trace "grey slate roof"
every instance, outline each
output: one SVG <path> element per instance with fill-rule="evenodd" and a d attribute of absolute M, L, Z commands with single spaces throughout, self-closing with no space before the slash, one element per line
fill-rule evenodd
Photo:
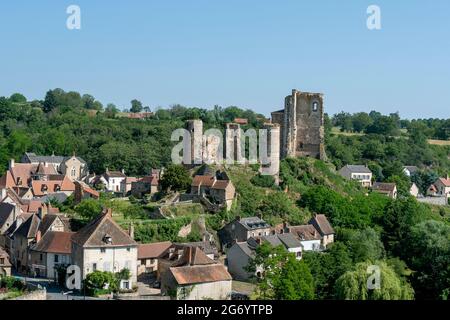
<path fill-rule="evenodd" d="M 297 248 L 301 246 L 301 243 L 293 234 L 289 233 L 284 233 L 282 234 L 278 234 L 278 236 L 279 240 L 283 243 L 286 248 Z"/>
<path fill-rule="evenodd" d="M 38 156 L 34 153 L 25 153 L 26 157 L 30 160 L 31 163 L 43 163 L 47 162 L 48 163 L 62 163 L 71 158 L 70 156 L 54 156 L 56 155 L 48 156 Z M 82 158 L 78 157 L 76 157 L 80 162 L 85 164 L 86 163 Z"/>
<path fill-rule="evenodd" d="M 372 173 L 369 168 L 364 165 L 347 165 L 346 167 L 348 168 L 350 172 L 355 173 Z"/>
<path fill-rule="evenodd" d="M 270 225 L 263 220 L 258 217 L 248 217 L 246 218 L 241 218 L 239 222 L 242 225 L 248 230 L 258 229 L 263 228 L 270 228 Z"/>
<path fill-rule="evenodd" d="M 0 203 L 0 229 L 8 219 L 11 214 L 13 213 L 15 208 L 14 205 L 12 205 L 8 203 Z"/>

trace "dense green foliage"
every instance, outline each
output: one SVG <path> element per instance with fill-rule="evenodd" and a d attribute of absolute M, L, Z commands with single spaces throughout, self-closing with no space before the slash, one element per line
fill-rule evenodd
<path fill-rule="evenodd" d="M 166 190 L 175 191 L 181 191 L 186 190 L 190 187 L 192 180 L 189 173 L 182 165 L 176 165 L 170 164 L 165 172 L 161 180 L 161 186 L 163 190 L 168 191 Z"/>
<path fill-rule="evenodd" d="M 264 243 L 256 249 L 256 253 L 254 258 L 250 263 L 247 270 L 254 275 L 257 271 L 261 272 L 260 277 L 256 277 L 257 287 L 255 298 L 260 299 L 295 300 L 312 300 L 314 297 L 314 281 L 308 266 L 302 261 L 297 261 L 294 254 L 290 253 L 283 247 L 273 247 L 266 243 Z"/>

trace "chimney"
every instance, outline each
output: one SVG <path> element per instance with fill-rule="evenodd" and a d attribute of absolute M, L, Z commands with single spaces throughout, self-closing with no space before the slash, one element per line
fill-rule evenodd
<path fill-rule="evenodd" d="M 48 168 L 46 167 L 48 167 L 48 162 L 44 162 L 44 167 Z"/>
<path fill-rule="evenodd" d="M 9 169 L 11 169 L 15 167 L 15 160 L 14 159 L 10 159 L 9 164 Z"/>
<path fill-rule="evenodd" d="M 104 214 L 105 214 L 111 218 L 112 218 L 112 209 L 110 208 L 106 208 L 103 210 Z"/>
<path fill-rule="evenodd" d="M 133 240 L 134 238 L 135 230 L 134 225 L 131 221 L 129 229 L 129 235 Z"/>
<path fill-rule="evenodd" d="M 41 239 L 42 235 L 40 230 L 38 230 L 36 236 L 36 243 L 40 243 L 39 242 Z"/>

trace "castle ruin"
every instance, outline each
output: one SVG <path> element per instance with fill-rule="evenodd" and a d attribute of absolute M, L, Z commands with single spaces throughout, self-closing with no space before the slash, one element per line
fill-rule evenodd
<path fill-rule="evenodd" d="M 324 138 L 324 120 L 323 95 L 319 93 L 310 93 L 293 90 L 291 95 L 285 97 L 285 109 L 271 113 L 273 123 L 280 125 L 280 155 L 281 159 L 288 157 L 313 157 L 318 159 L 325 160 L 326 158 Z"/>

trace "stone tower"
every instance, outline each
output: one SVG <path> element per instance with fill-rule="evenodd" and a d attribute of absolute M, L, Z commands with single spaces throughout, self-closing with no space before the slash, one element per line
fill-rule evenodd
<path fill-rule="evenodd" d="M 261 174 L 276 176 L 279 174 L 280 160 L 280 128 L 279 124 L 265 123 L 263 129 L 267 130 L 267 153 L 261 150 L 264 150 L 264 146 L 260 145 L 261 159 L 260 159 L 262 164 L 260 170 Z"/>
<path fill-rule="evenodd" d="M 188 120 L 186 123 L 186 128 L 190 135 L 190 137 L 185 137 L 183 141 L 185 142 L 184 149 L 191 152 L 185 152 L 183 159 L 184 164 L 189 165 L 199 165 L 203 163 L 203 151 L 202 153 L 203 145 L 203 124 L 202 120 Z"/>
<path fill-rule="evenodd" d="M 233 123 L 227 123 L 225 133 L 225 158 L 227 162 L 231 164 L 235 162 L 240 163 L 243 161 L 242 147 L 241 142 L 242 144 L 241 128 L 239 124 Z"/>
<path fill-rule="evenodd" d="M 280 139 L 280 154 L 281 158 L 292 157 L 312 157 L 324 160 L 326 159 L 324 139 L 324 120 L 323 95 L 319 93 L 310 93 L 293 90 L 292 95 L 285 97 L 285 106 L 284 110 L 277 111 L 272 113 L 272 122 L 280 125 L 281 132 Z"/>

